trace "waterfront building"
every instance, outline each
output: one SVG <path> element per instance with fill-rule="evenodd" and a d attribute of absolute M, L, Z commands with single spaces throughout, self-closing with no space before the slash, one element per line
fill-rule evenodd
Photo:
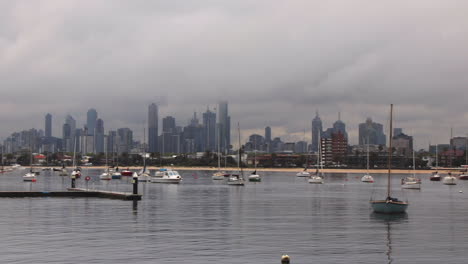
<path fill-rule="evenodd" d="M 359 145 L 373 144 L 374 145 L 386 145 L 386 136 L 383 131 L 383 125 L 378 123 L 373 122 L 371 118 L 367 118 L 366 122 L 364 123 L 359 124 Z"/>
<path fill-rule="evenodd" d="M 322 155 L 321 159 L 325 165 L 336 164 L 343 164 L 345 161 L 348 149 L 348 142 L 346 136 L 340 131 L 331 134 L 330 137 L 321 137 L 321 151 Z"/>
<path fill-rule="evenodd" d="M 158 106 L 154 103 L 153 103 L 149 105 L 148 110 L 148 143 L 149 149 L 147 150 L 151 153 L 155 153 L 159 151 L 158 142 Z"/>
<path fill-rule="evenodd" d="M 317 110 L 315 118 L 312 121 L 312 144 L 311 150 L 314 152 L 318 152 L 319 140 L 323 132 L 322 123 Z"/>

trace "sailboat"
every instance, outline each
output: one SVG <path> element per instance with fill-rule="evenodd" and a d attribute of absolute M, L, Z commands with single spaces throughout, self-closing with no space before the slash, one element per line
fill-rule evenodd
<path fill-rule="evenodd" d="M 216 133 L 217 137 L 217 151 L 218 167 L 218 171 L 213 174 L 212 176 L 212 180 L 223 180 L 224 178 L 225 172 L 222 172 L 220 167 L 221 165 L 220 145 L 219 133 Z"/>
<path fill-rule="evenodd" d="M 121 179 L 122 175 L 120 171 L 119 170 L 118 163 L 119 159 L 118 161 L 118 155 L 117 157 L 115 170 L 112 173 L 112 179 Z M 113 163 L 115 159 L 115 151 L 113 151 Z"/>
<path fill-rule="evenodd" d="M 308 155 L 309 153 L 307 149 L 307 143 L 306 146 L 306 157 L 305 166 L 303 171 L 297 173 L 296 176 L 299 177 L 310 177 L 310 173 L 307 171 L 308 167 Z M 304 132 L 304 140 L 303 140 L 305 143 L 305 129 Z"/>
<path fill-rule="evenodd" d="M 144 127 L 144 132 L 143 149 L 144 153 L 143 154 L 143 168 L 138 173 L 138 181 L 141 182 L 150 182 L 151 178 L 150 174 L 147 170 L 146 165 L 146 146 L 145 148 L 146 138 L 145 129 Z"/>
<path fill-rule="evenodd" d="M 108 164 L 108 155 L 107 148 L 106 146 L 105 152 L 105 156 L 106 162 L 105 166 L 106 168 L 104 172 L 99 176 L 100 180 L 111 180 L 112 178 L 112 173 L 110 171 Z"/>
<path fill-rule="evenodd" d="M 367 166 L 366 164 L 367 169 L 366 173 L 361 179 L 362 182 L 369 183 L 373 183 L 374 181 L 373 177 L 369 174 L 369 137 L 368 135 L 367 142 Z"/>
<path fill-rule="evenodd" d="M 388 155 L 388 165 L 387 188 L 387 197 L 383 200 L 373 200 L 371 199 L 370 203 L 375 213 L 394 214 L 401 213 L 405 213 L 408 206 L 408 202 L 401 201 L 394 197 L 391 197 L 391 168 L 392 152 L 393 126 L 392 121 L 393 123 L 393 104 L 391 104 L 390 109 L 390 131 Z"/>
<path fill-rule="evenodd" d="M 433 173 L 432 174 L 430 177 L 430 181 L 440 181 L 441 179 L 440 174 L 439 176 L 438 171 L 437 171 Z M 438 146 L 436 143 L 436 169 L 438 169 Z"/>
<path fill-rule="evenodd" d="M 228 185 L 237 186 L 244 186 L 244 182 L 243 173 L 241 166 L 240 167 L 241 161 L 241 153 L 240 134 L 240 127 L 238 122 L 238 140 L 239 144 L 238 153 L 238 167 L 239 173 L 237 174 L 231 174 L 229 178 L 228 179 Z"/>
<path fill-rule="evenodd" d="M 81 170 L 76 164 L 76 152 L 77 138 L 75 138 L 74 152 L 73 155 L 73 165 L 72 165 L 74 169 L 73 170 L 71 174 L 72 178 L 74 176 L 76 179 L 81 177 Z"/>
<path fill-rule="evenodd" d="M 317 162 L 316 166 L 317 166 L 315 174 L 310 176 L 308 180 L 308 183 L 315 184 L 323 184 L 323 178 L 321 174 L 321 170 L 319 169 L 323 169 L 323 164 L 321 160 L 321 148 L 322 150 L 321 143 L 321 138 L 319 134 L 319 143 L 317 157 Z"/>
<path fill-rule="evenodd" d="M 420 190 L 421 188 L 421 179 L 417 178 L 415 174 L 415 152 L 413 148 L 413 173 L 412 177 L 407 177 L 403 179 L 402 180 L 402 188 L 405 189 L 416 189 Z"/>
<path fill-rule="evenodd" d="M 23 177 L 23 181 L 36 181 L 36 174 L 33 170 L 32 166 L 33 162 L 33 155 L 32 150 L 31 148 L 30 159 L 30 171 L 26 173 Z"/>
<path fill-rule="evenodd" d="M 256 145 L 254 141 L 254 164 L 255 170 L 248 176 L 248 180 L 251 182 L 261 182 L 261 176 L 257 174 L 257 170 L 256 153 Z"/>

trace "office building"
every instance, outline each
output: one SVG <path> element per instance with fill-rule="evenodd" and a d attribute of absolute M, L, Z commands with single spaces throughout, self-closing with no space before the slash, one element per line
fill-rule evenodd
<path fill-rule="evenodd" d="M 149 105 L 148 110 L 148 144 L 149 148 L 148 151 L 151 153 L 155 153 L 159 151 L 158 142 L 158 106 L 153 103 Z"/>

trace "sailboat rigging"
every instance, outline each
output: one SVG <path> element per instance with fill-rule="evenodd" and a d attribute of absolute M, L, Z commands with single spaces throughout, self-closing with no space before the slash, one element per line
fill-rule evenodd
<path fill-rule="evenodd" d="M 244 184 L 243 171 L 241 167 L 241 153 L 240 134 L 240 127 L 238 122 L 238 141 L 239 145 L 238 150 L 238 174 L 231 174 L 231 175 L 228 179 L 228 185 L 239 186 L 243 186 Z"/>
<path fill-rule="evenodd" d="M 408 202 L 401 201 L 396 198 L 391 196 L 391 172 L 392 150 L 393 128 L 393 103 L 390 106 L 390 132 L 388 154 L 388 164 L 387 187 L 387 195 L 385 200 L 373 200 L 371 199 L 370 203 L 375 213 L 393 214 L 400 213 L 404 213 L 408 206 Z"/>

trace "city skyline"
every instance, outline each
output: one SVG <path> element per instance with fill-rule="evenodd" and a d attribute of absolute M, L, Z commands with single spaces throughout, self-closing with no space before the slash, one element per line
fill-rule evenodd
<path fill-rule="evenodd" d="M 0 101 L 0 137 L 5 137 L 17 130 L 42 127 L 44 114 L 50 112 L 53 116 L 53 132 L 56 136 L 61 129 L 59 122 L 69 113 L 81 124 L 88 108 L 96 108 L 107 129 L 128 127 L 134 130 L 136 138 L 142 138 L 147 105 L 155 101 L 160 107 L 159 117 L 171 115 L 184 125 L 194 111 L 202 114 L 208 105 L 213 108 L 219 100 L 229 100 L 231 124 L 239 122 L 246 136 L 260 132 L 269 125 L 277 136 L 302 139 L 304 128 L 308 130 L 316 109 L 320 110 L 324 128 L 331 127 L 339 111 L 347 128 L 350 144 L 356 143 L 359 124 L 369 117 L 385 126 L 388 118 L 388 104 L 395 103 L 395 124 L 416 135 L 416 146 L 426 146 L 431 142 L 447 142 L 453 126 L 455 135 L 464 136 L 468 130 L 468 117 L 465 100 L 468 96 L 466 68 L 468 55 L 465 51 L 468 35 L 468 22 L 463 11 L 468 9 L 468 2 L 416 1 L 401 3 L 360 0 L 347 3 L 330 1 L 304 1 L 280 2 L 264 1 L 188 1 L 181 5 L 178 1 L 148 4 L 119 2 L 112 4 L 112 13 L 103 3 L 80 1 L 45 1 L 23 4 L 19 1 L 0 3 L 0 21 L 3 26 L 0 30 L 0 75 L 2 82 Z"/>
<path fill-rule="evenodd" d="M 370 143 L 379 145 L 388 143 L 387 139 L 388 127 L 370 118 L 368 118 L 360 123 L 355 125 L 359 127 L 357 136 L 353 139 L 348 137 L 349 131 L 345 128 L 349 125 L 341 119 L 341 113 L 338 114 L 338 119 L 334 121 L 327 121 L 324 126 L 317 110 L 314 117 L 311 121 L 312 126 L 307 129 L 302 131 L 301 135 L 287 136 L 277 134 L 274 128 L 272 129 L 268 126 L 256 129 L 254 132 L 248 133 L 250 130 L 241 129 L 241 143 L 245 144 L 252 135 L 256 134 L 266 136 L 266 130 L 270 129 L 269 135 L 272 139 L 279 137 L 284 142 L 299 142 L 304 140 L 311 145 L 311 150 L 314 151 L 312 139 L 311 135 L 314 122 L 317 118 L 320 122 L 320 128 L 322 132 L 322 137 L 330 137 L 332 133 L 340 131 L 347 137 L 349 146 L 358 145 L 363 145 L 366 141 L 367 136 L 362 136 L 361 127 L 370 122 L 380 127 L 382 135 L 379 141 L 374 142 L 372 138 Z M 73 151 L 73 144 L 72 139 L 75 133 L 81 135 L 88 134 L 87 139 L 83 142 L 77 142 L 78 145 L 77 150 L 85 147 L 88 151 L 101 150 L 105 149 L 103 137 L 115 132 L 120 129 L 127 129 L 128 126 L 113 128 L 104 127 L 104 120 L 100 118 L 96 119 L 95 124 L 97 135 L 91 135 L 92 132 L 88 130 L 89 122 L 89 114 L 91 110 L 93 116 L 101 116 L 98 110 L 91 107 L 86 113 L 82 123 L 76 121 L 74 117 L 68 114 L 62 122 L 60 134 L 52 132 L 52 136 L 60 138 L 64 140 L 64 148 L 68 151 Z M 199 149 L 207 149 L 216 151 L 216 146 L 213 147 L 216 138 L 208 139 L 210 132 L 207 133 L 206 126 L 210 126 L 211 131 L 219 129 L 219 125 L 220 119 L 216 117 L 216 113 L 210 110 L 208 106 L 205 112 L 199 113 L 203 120 L 197 118 L 197 112 L 194 112 L 192 118 L 184 124 L 184 123 L 170 115 L 159 118 L 157 126 L 163 128 L 157 133 L 159 145 L 164 138 L 163 134 L 171 134 L 177 130 L 177 128 L 181 129 L 187 125 L 203 126 L 204 136 L 203 141 L 207 140 L 212 143 L 205 142 Z M 405 128 L 395 128 L 394 130 L 399 132 L 403 129 L 405 134 L 415 138 L 415 149 L 429 149 L 429 144 L 445 144 L 450 143 L 450 136 L 454 138 L 468 136 L 465 134 L 454 134 L 450 131 L 451 135 L 443 142 L 429 142 L 418 147 L 417 141 L 419 143 L 418 135 L 412 134 L 412 130 Z M 42 127 L 31 127 L 24 130 L 35 129 L 42 131 L 45 137 L 51 123 L 56 117 L 50 113 L 45 113 Z M 132 140 L 143 142 L 145 139 L 135 135 L 139 132 L 130 127 L 132 135 Z M 220 101 L 218 108 L 227 112 L 228 101 Z M 158 106 L 152 102 L 148 107 L 155 110 L 147 112 L 150 113 L 155 112 L 158 117 Z M 150 145 L 149 142 L 150 127 L 142 126 L 141 130 L 146 127 L 146 144 Z M 231 129 L 230 137 L 237 137 L 237 126 L 236 129 Z M 206 114 L 210 114 L 212 121 L 207 122 L 206 118 Z M 232 143 L 234 149 L 237 148 L 237 142 Z M 168 122 L 171 129 L 167 132 Z M 11 135 L 0 138 L 3 140 Z M 80 144 L 84 144 L 87 146 L 80 147 Z M 212 127 L 216 121 L 216 128 Z M 14 132 L 19 132 L 22 130 L 18 129 Z M 159 149 L 161 152 L 165 149 Z M 219 105 L 226 105 L 222 107 Z M 181 150 L 179 145 L 178 149 Z"/>

